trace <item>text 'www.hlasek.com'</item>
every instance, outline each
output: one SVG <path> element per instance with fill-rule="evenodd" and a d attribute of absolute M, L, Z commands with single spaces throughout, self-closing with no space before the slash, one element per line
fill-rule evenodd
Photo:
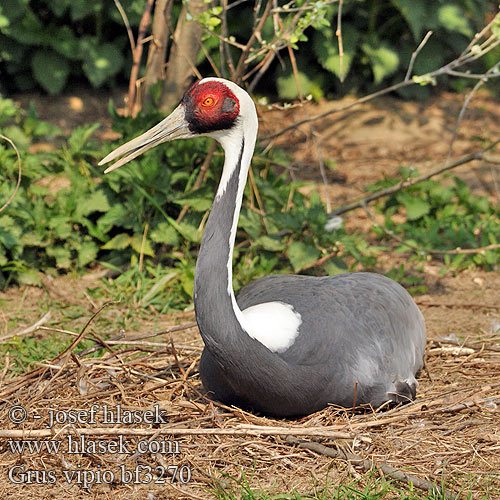
<path fill-rule="evenodd" d="M 45 418 L 19 405 L 10 408 L 8 414 L 9 421 L 23 428 L 7 431 L 9 438 L 5 443 L 6 449 L 20 458 L 53 456 L 59 458 L 60 467 L 50 467 L 42 460 L 43 467 L 28 466 L 24 463 L 16 463 L 8 468 L 8 481 L 17 484 L 54 484 L 60 481 L 88 488 L 98 484 L 144 484 L 187 483 L 192 479 L 190 466 L 180 463 L 181 451 L 178 440 L 164 439 L 169 430 L 160 426 L 167 424 L 165 413 L 156 403 L 151 410 L 128 410 L 119 405 L 94 404 L 88 410 L 58 410 L 50 407 Z M 45 424 L 38 429 L 26 429 L 25 425 L 31 421 L 41 421 Z M 100 464 L 81 458 L 101 456 Z M 140 463 L 134 463 L 138 459 L 142 459 Z M 149 428 L 135 427 L 143 425 Z"/>

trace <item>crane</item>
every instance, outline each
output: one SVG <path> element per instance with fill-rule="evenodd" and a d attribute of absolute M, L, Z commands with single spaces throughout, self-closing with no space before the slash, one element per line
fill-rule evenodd
<path fill-rule="evenodd" d="M 110 172 L 160 143 L 203 135 L 215 138 L 224 148 L 225 159 L 221 178 L 203 235 L 195 270 L 194 301 L 197 324 L 205 345 L 200 361 L 199 370 L 204 387 L 213 398 L 228 404 L 235 404 L 271 415 L 286 417 L 306 415 L 332 404 L 348 407 L 365 404 L 376 408 L 387 402 L 408 402 L 415 398 L 418 383 L 415 377 L 423 365 L 426 334 L 423 316 L 408 292 L 395 281 L 376 273 L 358 272 L 322 277 L 299 275 L 275 275 L 263 277 L 243 287 L 236 297 L 232 285 L 232 258 L 238 221 L 244 190 L 257 136 L 258 122 L 255 106 L 249 95 L 233 82 L 219 78 L 204 78 L 190 86 L 177 108 L 166 118 L 146 132 L 108 154 L 98 165 L 120 158 L 104 172 Z"/>

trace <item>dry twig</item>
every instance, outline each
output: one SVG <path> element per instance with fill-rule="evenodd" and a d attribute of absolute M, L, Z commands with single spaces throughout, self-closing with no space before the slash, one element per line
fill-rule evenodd
<path fill-rule="evenodd" d="M 37 330 L 50 319 L 51 311 L 49 311 L 44 315 L 36 322 L 32 325 L 23 329 L 9 333 L 6 335 L 0 338 L 0 343 L 5 343 L 9 339 L 16 337 L 20 337 L 31 333 Z"/>
<path fill-rule="evenodd" d="M 150 436 L 154 435 L 171 436 L 194 436 L 209 435 L 220 436 L 224 435 L 229 436 L 308 436 L 335 440 L 339 439 L 343 440 L 364 439 L 352 433 L 336 431 L 322 427 L 316 428 L 296 428 L 250 425 L 240 425 L 233 428 L 189 428 L 163 427 L 159 429 L 148 429 L 124 427 L 116 428 L 98 427 L 71 428 L 28 430 L 30 429 L 0 429 L 0 438 L 7 438 L 14 439 L 18 438 L 29 439 L 50 437 L 55 434 L 59 436 L 69 435 L 90 436 Z"/>
<path fill-rule="evenodd" d="M 150 23 L 151 17 L 151 11 L 154 1 L 155 0 L 147 0 L 144 9 L 139 26 L 137 41 L 133 50 L 133 64 L 130 76 L 128 94 L 128 115 L 133 115 L 136 99 L 137 81 L 138 73 L 143 51 L 143 41 L 145 37 L 146 31 Z"/>
<path fill-rule="evenodd" d="M 22 175 L 22 169 L 20 153 L 15 144 L 12 140 L 0 133 L 0 138 L 8 142 L 12 146 L 16 153 L 18 161 L 18 175 L 16 185 L 13 192 L 3 206 L 0 207 L 0 213 L 11 203 L 14 197 L 15 197 L 20 186 Z"/>
<path fill-rule="evenodd" d="M 437 168 L 426 174 L 421 175 L 417 177 L 403 180 L 397 184 L 370 194 L 362 198 L 346 204 L 332 211 L 332 215 L 340 215 L 356 208 L 359 208 L 368 203 L 375 200 L 392 194 L 405 188 L 429 179 L 437 175 L 457 167 L 474 161 L 483 159 L 485 153 L 500 144 L 500 139 L 498 139 L 482 150 L 475 152 L 453 162 Z"/>
<path fill-rule="evenodd" d="M 420 478 L 411 474 L 398 470 L 387 464 L 379 464 L 373 461 L 365 459 L 346 450 L 340 448 L 334 449 L 318 443 L 300 440 L 290 436 L 286 440 L 286 441 L 299 447 L 311 450 L 333 458 L 339 458 L 347 461 L 354 465 L 361 466 L 365 472 L 375 469 L 379 470 L 386 476 L 390 478 L 407 484 L 411 483 L 416 487 L 425 491 L 438 491 L 442 490 L 436 484 Z M 450 499 L 458 498 L 460 497 L 446 490 L 442 492 L 445 498 Z"/>

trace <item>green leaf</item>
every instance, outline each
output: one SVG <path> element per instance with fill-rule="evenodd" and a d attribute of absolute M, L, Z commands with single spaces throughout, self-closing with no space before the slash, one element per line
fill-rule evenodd
<path fill-rule="evenodd" d="M 374 77 L 375 84 L 379 83 L 386 77 L 394 73 L 397 69 L 399 65 L 399 57 L 396 51 L 386 43 L 382 42 L 377 47 L 367 43 L 362 44 L 362 49 L 369 59 Z"/>
<path fill-rule="evenodd" d="M 30 139 L 19 126 L 15 125 L 11 125 L 2 129 L 2 133 L 6 136 L 12 140 L 18 149 L 24 151 L 28 150 L 31 142 Z"/>
<path fill-rule="evenodd" d="M 97 224 L 98 228 L 106 234 L 113 226 L 131 227 L 130 220 L 130 214 L 128 209 L 124 204 L 116 203 L 102 216 L 98 219 Z"/>
<path fill-rule="evenodd" d="M 96 259 L 98 252 L 98 246 L 94 242 L 90 241 L 85 241 L 81 246 L 78 251 L 78 256 L 77 263 L 78 261 L 78 266 L 83 267 Z"/>
<path fill-rule="evenodd" d="M 69 250 L 64 247 L 58 246 L 56 247 L 47 247 L 46 251 L 49 256 L 54 257 L 56 261 L 56 265 L 58 268 L 67 269 L 71 266 L 71 254 Z"/>
<path fill-rule="evenodd" d="M 144 239 L 143 234 L 137 233 L 132 236 L 130 243 L 133 249 L 139 254 L 143 253 L 145 255 L 151 256 L 155 256 L 155 254 L 148 239 Z"/>
<path fill-rule="evenodd" d="M 421 198 L 410 195 L 406 193 L 402 193 L 398 198 L 398 199 L 404 206 L 406 210 L 406 215 L 408 220 L 415 220 L 429 213 L 431 207 L 429 203 Z"/>
<path fill-rule="evenodd" d="M 160 222 L 157 227 L 150 232 L 151 240 L 157 243 L 162 243 L 167 244 L 173 246 L 177 246 L 179 243 L 179 239 L 177 231 L 170 225 L 165 222 Z"/>
<path fill-rule="evenodd" d="M 428 74 L 425 74 L 420 76 L 418 75 L 413 75 L 412 80 L 417 84 L 423 86 L 430 84 L 434 85 L 438 84 L 436 78 Z"/>
<path fill-rule="evenodd" d="M 35 78 L 45 91 L 52 95 L 59 93 L 65 86 L 70 70 L 67 60 L 51 50 L 38 50 L 34 55 L 32 59 L 31 64 Z"/>
<path fill-rule="evenodd" d="M 286 244 L 281 238 L 273 236 L 264 235 L 254 240 L 253 244 L 261 247 L 266 250 L 275 252 L 282 251 L 286 248 Z"/>
<path fill-rule="evenodd" d="M 74 35 L 69 26 L 60 26 L 54 34 L 54 36 L 50 38 L 49 42 L 52 49 L 66 58 L 72 60 L 77 60 L 81 58 L 81 54 L 79 41 Z"/>
<path fill-rule="evenodd" d="M 430 197 L 435 200 L 441 204 L 446 204 L 450 202 L 453 197 L 453 190 L 449 187 L 442 184 L 437 183 L 437 184 L 430 188 L 429 193 Z"/>
<path fill-rule="evenodd" d="M 295 77 L 293 73 L 288 74 L 277 78 L 277 82 L 278 92 L 281 98 L 286 99 L 296 99 L 298 96 L 298 91 Z M 298 74 L 298 80 L 301 92 L 303 96 L 312 95 L 314 99 L 318 100 L 323 96 L 323 92 L 318 82 L 308 77 L 306 74 L 299 71 Z"/>
<path fill-rule="evenodd" d="M 120 233 L 114 237 L 101 247 L 102 249 L 109 250 L 122 250 L 130 246 L 131 242 L 131 238 L 128 234 L 124 233 Z"/>
<path fill-rule="evenodd" d="M 1 124 L 15 117 L 19 114 L 19 110 L 12 99 L 5 99 L 0 97 L 0 124 Z"/>
<path fill-rule="evenodd" d="M 38 286 L 42 286 L 42 281 L 40 276 L 38 272 L 34 271 L 26 271 L 24 272 L 19 272 L 18 275 L 17 279 L 19 283 L 20 284 L 25 285 Z"/>
<path fill-rule="evenodd" d="M 438 13 L 438 18 L 441 25 L 449 31 L 453 32 L 457 32 L 467 37 L 471 37 L 474 33 L 470 27 L 469 22 L 462 8 L 458 5 L 448 4 L 439 8 Z"/>
<path fill-rule="evenodd" d="M 103 191 L 97 190 L 92 193 L 87 198 L 80 201 L 78 205 L 77 212 L 78 215 L 81 216 L 87 215 L 94 212 L 107 212 L 110 208 L 110 206 L 107 198 Z"/>
<path fill-rule="evenodd" d="M 14 23 L 11 16 L 9 26 L 5 28 L 5 33 L 21 44 L 39 46 L 44 42 L 45 34 L 43 25 L 31 9 L 27 6 L 22 6 L 25 13 L 21 21 L 17 20 Z M 9 6 L 9 9 L 6 9 L 6 14 L 8 14 L 11 6 Z"/>
<path fill-rule="evenodd" d="M 393 5 L 398 9 L 410 28 L 412 32 L 414 40 L 418 42 L 421 40 L 423 28 L 424 28 L 427 16 L 427 8 L 428 4 L 427 0 L 392 0 Z"/>
<path fill-rule="evenodd" d="M 90 2 L 87 0 L 71 0 L 70 4 L 71 12 L 71 17 L 72 21 L 78 21 L 84 18 L 98 13 L 101 9 L 102 4 L 99 2 Z"/>
<path fill-rule="evenodd" d="M 149 305 L 156 296 L 164 290 L 166 284 L 168 283 L 177 276 L 178 272 L 170 272 L 163 276 L 157 281 L 155 283 L 150 289 L 143 297 L 141 302 L 141 306 L 145 307 Z"/>
<path fill-rule="evenodd" d="M 54 230 L 57 237 L 61 239 L 67 239 L 71 235 L 72 231 L 71 219 L 69 217 L 62 215 L 52 217 L 49 221 L 48 226 Z"/>
<path fill-rule="evenodd" d="M 249 235 L 254 240 L 258 238 L 262 230 L 261 216 L 252 210 L 247 209 L 243 207 L 239 220 L 239 226 L 243 228 Z"/>
<path fill-rule="evenodd" d="M 178 233 L 190 242 L 196 243 L 200 243 L 202 235 L 198 228 L 190 224 L 183 222 L 177 222 L 173 219 L 171 217 L 167 217 L 168 222 L 173 226 Z"/>
<path fill-rule="evenodd" d="M 28 233 L 23 234 L 20 240 L 22 245 L 25 246 L 42 247 L 47 246 L 47 242 L 42 240 L 40 236 L 39 235 L 35 233 L 30 232 Z M 0 240 L 1 238 L 1 233 L 0 235 Z"/>
<path fill-rule="evenodd" d="M 115 45 L 108 43 L 106 43 L 98 46 L 90 47 L 82 66 L 83 71 L 93 86 L 98 87 L 115 75 L 119 72 L 123 65 L 123 57 L 121 53 Z"/>
<path fill-rule="evenodd" d="M 338 40 L 334 35 L 333 30 L 326 30 L 321 32 L 317 30 L 314 34 L 313 43 L 313 50 L 321 65 L 327 70 L 333 73 L 339 78 L 341 77 L 340 64 L 340 58 L 338 44 Z M 343 74 L 345 79 L 350 70 L 356 51 L 359 34 L 357 30 L 347 24 L 343 29 L 342 37 L 344 54 L 342 62 Z"/>
<path fill-rule="evenodd" d="M 298 272 L 308 265 L 313 263 L 318 259 L 320 255 L 320 251 L 315 247 L 311 245 L 307 245 L 302 242 L 292 242 L 288 249 L 288 257 L 290 261 L 295 272 Z"/>
<path fill-rule="evenodd" d="M 346 273 L 348 269 L 347 266 L 343 260 L 334 257 L 326 261 L 323 266 L 328 275 L 331 276 L 339 274 Z"/>
<path fill-rule="evenodd" d="M 72 154 L 80 152 L 92 134 L 100 127 L 100 123 L 98 121 L 97 123 L 84 125 L 76 127 L 71 134 L 70 138 L 68 140 L 68 145 Z"/>
<path fill-rule="evenodd" d="M 198 212 L 204 212 L 210 208 L 212 204 L 213 190 L 208 185 L 203 187 L 187 193 L 182 193 L 177 197 L 173 199 L 174 202 L 182 206 L 187 206 Z"/>

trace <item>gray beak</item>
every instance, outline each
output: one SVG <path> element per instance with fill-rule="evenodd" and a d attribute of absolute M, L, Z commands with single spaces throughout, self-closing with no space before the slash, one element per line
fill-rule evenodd
<path fill-rule="evenodd" d="M 121 156 L 123 157 L 105 170 L 104 173 L 108 173 L 120 167 L 150 149 L 161 143 L 177 139 L 188 138 L 195 136 L 189 129 L 189 125 L 185 118 L 184 106 L 179 105 L 170 115 L 148 131 L 117 148 L 100 161 L 98 165 L 103 165 Z"/>

